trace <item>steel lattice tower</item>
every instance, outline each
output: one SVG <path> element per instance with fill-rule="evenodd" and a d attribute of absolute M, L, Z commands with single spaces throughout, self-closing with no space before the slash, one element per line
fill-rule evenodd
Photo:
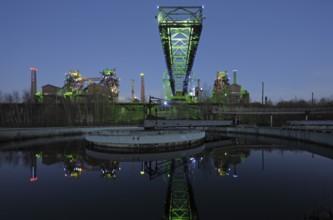
<path fill-rule="evenodd" d="M 188 92 L 188 86 L 197 49 L 201 33 L 203 20 L 202 11 L 203 7 L 199 6 L 186 7 L 180 6 L 173 7 L 159 7 L 159 11 L 157 17 L 162 45 L 167 67 L 172 96 L 185 96 Z"/>

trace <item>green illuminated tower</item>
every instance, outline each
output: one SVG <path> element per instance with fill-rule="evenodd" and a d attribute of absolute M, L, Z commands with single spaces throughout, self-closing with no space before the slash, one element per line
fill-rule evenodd
<path fill-rule="evenodd" d="M 169 83 L 172 99 L 184 99 L 188 92 L 188 87 L 192 72 L 192 69 L 199 41 L 202 28 L 202 23 L 203 19 L 202 12 L 203 7 L 199 6 L 193 6 L 189 7 L 177 6 L 172 7 L 166 6 L 168 7 L 159 7 L 158 15 L 157 17 L 162 45 L 168 71 Z"/>

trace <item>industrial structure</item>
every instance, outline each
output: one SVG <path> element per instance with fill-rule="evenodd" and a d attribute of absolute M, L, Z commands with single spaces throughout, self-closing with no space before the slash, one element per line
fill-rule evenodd
<path fill-rule="evenodd" d="M 234 70 L 233 73 L 234 80 L 233 84 L 230 84 L 230 80 L 227 71 L 218 71 L 216 75 L 216 78 L 214 82 L 214 86 L 213 90 L 212 95 L 213 102 L 218 103 L 227 103 L 232 104 L 245 103 L 249 103 L 249 93 L 242 87 L 238 84 L 237 83 L 237 70 Z"/>
<path fill-rule="evenodd" d="M 164 74 L 163 81 L 164 93 L 165 99 L 182 100 L 188 100 L 192 98 L 189 95 L 189 91 L 193 85 L 192 74 L 192 69 L 201 33 L 203 17 L 202 12 L 203 7 L 199 6 L 186 7 L 178 6 L 172 7 L 166 6 L 168 7 L 159 7 L 158 15 L 157 17 L 160 35 L 164 54 L 167 68 L 167 72 Z"/>
<path fill-rule="evenodd" d="M 144 103 L 145 103 L 145 93 L 144 78 L 144 73 L 142 73 L 140 74 L 141 80 L 141 86 L 140 89 L 141 87 L 140 91 L 141 97 L 141 102 Z"/>
<path fill-rule="evenodd" d="M 31 95 L 30 93 L 31 101 L 35 100 L 33 98 L 37 91 L 37 69 L 35 68 L 30 68 L 31 72 Z"/>
<path fill-rule="evenodd" d="M 134 102 L 135 101 L 134 90 L 134 79 L 132 79 L 131 82 L 131 102 Z"/>
<path fill-rule="evenodd" d="M 42 92 L 34 92 L 34 96 L 36 101 L 40 103 L 43 102 L 46 97 L 50 98 L 55 98 L 60 97 L 71 100 L 73 102 L 78 101 L 78 98 L 85 98 L 94 95 L 99 95 L 110 101 L 114 102 L 118 102 L 119 92 L 119 79 L 117 76 L 115 69 L 109 69 L 107 68 L 100 73 L 100 77 L 85 77 L 77 70 L 70 70 L 66 73 L 63 87 L 59 87 L 49 84 L 42 87 Z"/>
<path fill-rule="evenodd" d="M 195 78 L 195 74 L 192 70 L 203 26 L 203 6 L 162 6 L 158 8 L 157 21 L 164 55 L 167 69 L 162 78 L 163 84 L 164 100 L 195 102 L 199 103 L 208 99 L 216 103 L 249 103 L 249 93 L 239 85 L 237 83 L 237 71 L 234 71 L 234 81 L 232 85 L 229 81 L 228 71 L 218 71 L 214 83 L 214 87 L 212 93 L 212 97 L 203 96 L 200 80 Z M 86 78 L 77 70 L 69 70 L 66 74 L 63 87 L 58 87 L 49 84 L 42 87 L 42 92 L 37 92 L 36 87 L 37 81 L 36 74 L 37 68 L 31 68 L 31 94 L 35 101 L 40 103 L 43 102 L 45 97 L 62 97 L 73 102 L 76 102 L 92 95 L 97 95 L 112 102 L 117 102 L 119 95 L 119 81 L 115 69 L 106 69 L 100 73 L 100 77 Z M 144 73 L 140 73 L 141 85 L 140 83 L 140 103 L 146 103 L 144 79 Z M 139 101 L 134 95 L 134 81 L 132 78 L 131 103 Z"/>

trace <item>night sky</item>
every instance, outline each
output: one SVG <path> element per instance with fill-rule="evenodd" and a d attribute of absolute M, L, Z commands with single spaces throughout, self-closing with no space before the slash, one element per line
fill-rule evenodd
<path fill-rule="evenodd" d="M 157 6 L 171 6 L 175 5 L 194 6 L 204 5 L 205 20 L 193 68 L 197 79 L 201 79 L 201 84 L 204 89 L 212 90 L 217 70 L 228 70 L 232 82 L 232 70 L 238 69 L 238 83 L 248 90 L 252 101 L 261 101 L 261 83 L 265 82 L 265 96 L 274 101 L 300 99 L 310 100 L 312 91 L 316 100 L 322 97 L 333 98 L 333 0 L 170 0 L 48 0 L 0 0 L 0 68 L 1 74 L 0 89 L 4 94 L 16 90 L 20 92 L 25 89 L 30 90 L 30 67 L 36 67 L 38 71 L 38 92 L 42 85 L 50 84 L 63 87 L 65 74 L 69 70 L 78 69 L 84 77 L 98 77 L 100 71 L 106 68 L 116 68 L 120 83 L 120 96 L 126 98 L 131 97 L 131 79 L 135 79 L 135 95 L 139 97 L 140 72 L 145 73 L 146 95 L 162 97 L 162 77 L 166 67 L 156 17 L 158 11 Z"/>

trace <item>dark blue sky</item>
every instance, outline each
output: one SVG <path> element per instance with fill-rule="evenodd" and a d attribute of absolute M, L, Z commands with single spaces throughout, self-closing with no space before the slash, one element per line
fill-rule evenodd
<path fill-rule="evenodd" d="M 227 70 L 231 73 L 233 69 L 238 69 L 238 83 L 245 87 L 250 93 L 252 101 L 261 101 L 261 82 L 265 81 L 265 95 L 274 101 L 295 99 L 295 97 L 310 100 L 313 91 L 315 98 L 324 97 L 332 98 L 333 94 L 333 0 L 163 0 L 48 0 L 0 0 L 0 51 L 1 91 L 6 93 L 16 90 L 30 89 L 30 67 L 36 67 L 38 71 L 38 91 L 45 83 L 63 87 L 65 73 L 71 69 L 78 69 L 86 77 L 97 77 L 104 68 L 116 68 L 120 80 L 120 96 L 131 97 L 131 79 L 135 80 L 135 96 L 140 96 L 139 85 L 141 72 L 145 72 L 146 95 L 162 96 L 162 76 L 166 68 L 156 18 L 158 5 L 204 5 L 204 14 L 207 18 L 204 21 L 202 34 L 193 68 L 204 89 L 212 89 L 217 70 Z"/>

